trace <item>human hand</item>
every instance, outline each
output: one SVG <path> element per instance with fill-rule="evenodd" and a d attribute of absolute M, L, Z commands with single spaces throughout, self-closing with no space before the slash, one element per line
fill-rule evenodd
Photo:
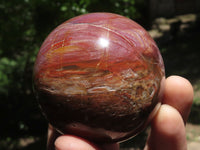
<path fill-rule="evenodd" d="M 187 150 L 187 145 L 185 129 L 185 124 L 188 118 L 190 111 L 193 99 L 193 90 L 192 86 L 189 81 L 181 77 L 177 76 L 170 76 L 165 80 L 164 97 L 161 106 L 157 113 L 151 122 L 151 131 L 147 140 L 144 150 Z M 119 144 L 116 143 L 114 144 L 98 145 L 84 139 L 71 135 L 61 135 L 55 130 L 50 126 L 48 134 L 48 142 L 47 149 L 50 150 L 109 150 L 119 150 Z"/>

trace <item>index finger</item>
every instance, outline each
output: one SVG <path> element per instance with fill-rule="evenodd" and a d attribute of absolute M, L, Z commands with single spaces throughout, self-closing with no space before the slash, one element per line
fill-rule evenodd
<path fill-rule="evenodd" d="M 171 76 L 167 78 L 165 84 L 164 95 L 163 100 L 163 104 L 167 104 L 177 109 L 181 115 L 185 123 L 187 120 L 189 115 L 193 100 L 193 88 L 190 82 L 186 79 L 182 77 L 178 76 Z"/>

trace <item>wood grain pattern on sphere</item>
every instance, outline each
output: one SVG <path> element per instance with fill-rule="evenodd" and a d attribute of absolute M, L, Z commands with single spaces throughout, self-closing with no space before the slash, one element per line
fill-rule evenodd
<path fill-rule="evenodd" d="M 156 44 L 149 35 L 140 25 L 129 19 L 119 15 L 108 13 L 92 13 L 73 18 L 63 23 L 50 33 L 42 45 L 37 57 L 34 70 L 34 84 L 40 105 L 45 115 L 52 125 L 62 133 L 75 134 L 79 136 L 97 141 L 106 142 L 118 141 L 134 135 L 144 128 L 148 120 L 150 113 L 154 110 L 155 106 L 159 103 L 162 93 L 160 92 L 162 80 L 164 77 L 164 68 L 163 61 Z"/>

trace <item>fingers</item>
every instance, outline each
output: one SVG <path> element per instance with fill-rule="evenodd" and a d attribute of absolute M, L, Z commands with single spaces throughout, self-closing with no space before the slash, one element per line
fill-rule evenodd
<path fill-rule="evenodd" d="M 81 138 L 75 136 L 69 135 L 62 135 L 57 131 L 50 125 L 49 124 L 48 134 L 47 149 L 50 150 L 82 150 L 97 150 L 96 146 L 93 144 Z"/>
<path fill-rule="evenodd" d="M 88 141 L 79 137 L 78 137 L 71 135 L 62 135 L 55 130 L 50 124 L 49 126 L 48 133 L 47 150 L 119 150 L 119 144 L 113 143 L 115 144 L 104 144 L 98 145 Z"/>
<path fill-rule="evenodd" d="M 161 150 L 159 149 L 166 150 L 186 150 L 187 146 L 184 123 L 186 122 L 189 115 L 193 99 L 193 89 L 189 81 L 181 77 L 177 76 L 172 76 L 168 78 L 167 78 L 165 83 L 164 94 L 163 104 L 156 115 L 153 119 L 151 123 L 151 132 L 146 145 L 145 150 Z"/>
<path fill-rule="evenodd" d="M 189 115 L 191 106 L 193 101 L 193 90 L 192 86 L 189 81 L 181 77 L 177 76 L 171 76 L 166 79 L 164 92 L 164 96 L 163 103 L 166 104 L 167 104 L 177 109 L 183 118 L 184 122 L 187 120 Z"/>
<path fill-rule="evenodd" d="M 50 125 L 49 124 L 48 132 L 47 149 L 48 150 L 80 150 L 97 150 L 97 147 L 93 144 L 81 138 L 75 136 L 69 135 L 62 135 Z"/>
<path fill-rule="evenodd" d="M 157 114 L 153 120 L 151 124 L 152 126 L 151 132 L 146 146 L 145 149 L 146 150 L 186 150 L 187 148 L 186 140 L 185 135 L 185 128 L 184 123 L 180 114 L 176 109 L 168 105 L 164 104 L 165 105 L 162 105 Z"/>
<path fill-rule="evenodd" d="M 97 150 L 97 147 L 91 143 L 90 143 L 87 141 L 78 137 L 77 137 L 70 135 L 64 135 L 59 137 L 58 137 L 55 142 L 55 144 L 56 150 Z"/>
<path fill-rule="evenodd" d="M 106 144 L 102 145 L 102 144 L 99 146 L 86 140 L 79 137 L 78 137 L 71 135 L 64 135 L 59 137 L 58 137 L 55 142 L 55 144 L 56 150 L 117 150 L 119 149 L 119 145 L 117 144 Z"/>

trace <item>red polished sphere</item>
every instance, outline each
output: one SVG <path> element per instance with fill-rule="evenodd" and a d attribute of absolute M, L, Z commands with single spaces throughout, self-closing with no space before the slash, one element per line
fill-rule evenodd
<path fill-rule="evenodd" d="M 163 61 L 158 48 L 155 43 L 149 35 L 140 25 L 129 19 L 119 15 L 108 13 L 92 13 L 73 18 L 65 22 L 52 31 L 42 45 L 37 57 L 34 69 L 34 85 L 40 106 L 49 122 L 60 132 L 64 134 L 73 134 L 91 140 L 98 142 L 111 142 L 123 140 L 135 135 L 142 130 L 146 126 L 159 103 L 162 96 L 162 81 L 164 78 L 164 68 Z"/>

